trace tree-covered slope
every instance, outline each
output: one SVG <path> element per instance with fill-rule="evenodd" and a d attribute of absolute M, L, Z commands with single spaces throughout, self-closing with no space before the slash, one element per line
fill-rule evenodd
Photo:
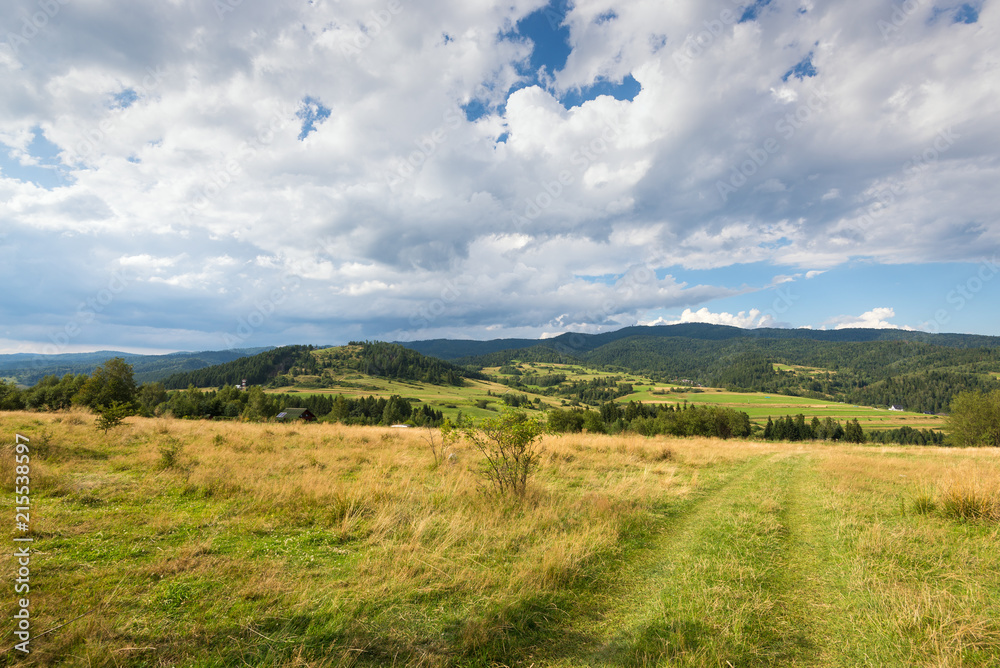
<path fill-rule="evenodd" d="M 193 385 L 197 387 L 217 387 L 239 384 L 245 379 L 249 385 L 292 385 L 299 378 L 306 377 L 314 384 L 321 384 L 324 377 L 353 373 L 392 379 L 416 381 L 439 385 L 462 385 L 465 377 L 480 377 L 480 375 L 436 358 L 429 357 L 395 344 L 380 342 L 352 343 L 346 346 L 318 349 L 312 346 L 285 346 L 250 357 L 203 369 L 173 375 L 162 382 L 169 389 L 179 389 Z"/>
<path fill-rule="evenodd" d="M 661 380 L 691 381 L 709 386 L 814 397 L 876 406 L 897 404 L 918 412 L 942 412 L 956 393 L 965 390 L 988 390 L 1000 387 L 1000 337 L 954 334 L 933 334 L 895 330 L 850 329 L 829 331 L 769 329 L 746 330 L 732 327 L 695 323 L 669 326 L 631 327 L 599 335 L 566 334 L 520 347 L 510 345 L 515 341 L 463 342 L 451 350 L 445 340 L 433 341 L 435 353 L 467 366 L 500 366 L 514 360 L 546 362 L 577 360 L 593 366 L 653 375 Z M 477 347 L 484 352 L 474 356 L 451 356 Z M 421 341 L 408 345 L 420 350 Z M 782 367 L 806 367 L 811 371 Z M 496 350 L 501 344 L 510 348 Z"/>

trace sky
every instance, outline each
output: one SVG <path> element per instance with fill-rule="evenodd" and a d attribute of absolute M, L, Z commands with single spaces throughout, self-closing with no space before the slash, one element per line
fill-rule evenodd
<path fill-rule="evenodd" d="M 545 338 L 569 331 L 598 333 L 636 324 L 708 322 L 746 327 L 877 327 L 1000 335 L 1000 2 L 814 0 L 511 0 L 507 2 L 384 0 L 11 0 L 0 5 L 0 276 L 0 353 L 212 350 L 291 344 L 337 345 L 353 340 Z"/>

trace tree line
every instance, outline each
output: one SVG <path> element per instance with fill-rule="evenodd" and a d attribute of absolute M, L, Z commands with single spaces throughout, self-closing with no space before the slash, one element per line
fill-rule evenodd
<path fill-rule="evenodd" d="M 549 429 L 558 433 L 579 432 L 616 434 L 628 431 L 647 436 L 662 435 L 715 437 L 724 439 L 749 437 L 752 432 L 749 416 L 744 412 L 722 407 L 663 404 L 648 404 L 632 401 L 624 405 L 609 401 L 600 405 L 598 410 L 576 408 L 548 410 L 547 423 Z"/>

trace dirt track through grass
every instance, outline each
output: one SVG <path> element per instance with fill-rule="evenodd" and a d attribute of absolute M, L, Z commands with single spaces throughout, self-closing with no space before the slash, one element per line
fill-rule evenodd
<path fill-rule="evenodd" d="M 934 574 L 946 582 L 928 582 L 926 570 L 907 572 L 896 567 L 901 558 L 920 564 L 935 558 L 911 545 L 913 524 L 900 515 L 899 525 L 891 529 L 868 495 L 846 493 L 830 471 L 823 471 L 823 455 L 815 452 L 785 452 L 751 460 L 730 469 L 728 474 L 707 485 L 663 519 L 662 526 L 634 556 L 602 601 L 605 607 L 567 622 L 574 647 L 554 645 L 537 665 L 582 666 L 829 666 L 990 665 L 998 656 L 997 625 L 967 610 L 958 593 L 969 574 L 960 570 Z M 933 553 L 931 542 L 922 546 Z"/>

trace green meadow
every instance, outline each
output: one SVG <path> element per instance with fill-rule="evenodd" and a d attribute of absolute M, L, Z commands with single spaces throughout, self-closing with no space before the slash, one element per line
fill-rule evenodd
<path fill-rule="evenodd" d="M 31 653 L 4 652 L 0 666 L 116 668 L 265 666 L 306 668 L 398 666 L 444 667 L 795 666 L 1000 666 L 1000 450 L 795 444 L 577 434 L 544 437 L 542 458 L 523 501 L 485 495 L 478 451 L 462 441 L 448 446 L 445 462 L 435 467 L 430 444 L 442 445 L 436 431 L 316 424 L 270 424 L 134 418 L 104 435 L 90 413 L 0 413 L 2 486 L 9 499 L 15 494 L 14 434 L 30 439 L 31 532 L 7 534 L 33 538 L 30 568 Z M 9 613 L 0 627 L 12 648 L 14 621 Z M 9 549 L 0 568 L 11 574 L 17 566 Z M 7 578 L 9 609 L 14 582 Z"/>

